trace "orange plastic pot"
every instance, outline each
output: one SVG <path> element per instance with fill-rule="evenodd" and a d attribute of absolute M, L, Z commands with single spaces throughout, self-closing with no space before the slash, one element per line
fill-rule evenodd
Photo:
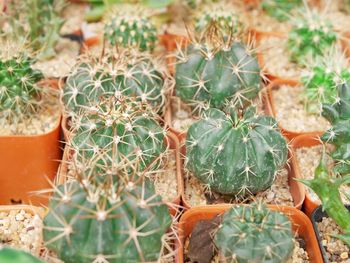
<path fill-rule="evenodd" d="M 178 194 L 174 200 L 168 206 L 172 215 L 178 214 L 179 210 L 184 189 L 184 181 L 182 175 L 181 169 L 180 146 L 179 142 L 176 135 L 168 131 L 166 136 L 165 141 L 169 148 L 175 150 L 176 165 L 177 189 Z M 68 171 L 68 164 L 70 159 L 74 152 L 75 151 L 68 146 L 66 146 L 64 152 L 62 160 L 57 177 L 57 183 L 60 184 L 64 183 L 67 179 Z"/>
<path fill-rule="evenodd" d="M 291 148 L 292 153 L 291 160 L 291 166 L 293 171 L 296 178 L 304 178 L 301 174 L 300 164 L 299 163 L 297 159 L 296 152 L 297 148 L 310 147 L 316 146 L 322 144 L 319 138 L 321 134 L 315 133 L 314 134 L 302 135 L 301 135 L 297 137 L 292 141 Z M 308 216 L 311 217 L 312 213 L 320 204 L 320 202 L 314 202 L 310 197 L 308 193 L 306 191 L 305 196 L 305 201 L 304 199 L 303 209 Z"/>
<path fill-rule="evenodd" d="M 213 205 L 209 206 L 204 206 L 193 208 L 187 211 L 181 216 L 178 229 L 179 229 L 178 238 L 176 245 L 177 252 L 175 260 L 176 263 L 184 263 L 184 245 L 186 240 L 190 235 L 197 222 L 201 220 L 208 220 L 212 219 L 216 216 L 222 214 L 233 206 L 231 205 Z M 300 211 L 294 208 L 286 206 L 274 206 L 270 205 L 269 207 L 271 210 L 283 212 L 286 216 L 287 215 L 292 223 L 293 231 L 294 233 L 305 240 L 306 244 L 306 249 L 311 263 L 319 263 L 323 262 L 321 254 L 313 228 L 312 224 L 308 217 Z"/>
<path fill-rule="evenodd" d="M 269 111 L 270 110 L 269 114 L 275 118 L 276 118 L 277 114 L 277 108 L 274 102 L 272 94 L 273 90 L 277 89 L 282 85 L 287 85 L 291 87 L 291 88 L 296 87 L 300 84 L 297 80 L 287 79 L 275 79 L 274 81 L 270 83 L 267 87 L 267 93 L 270 105 Z M 291 131 L 282 127 L 280 124 L 278 124 L 280 129 L 282 132 L 284 136 L 290 140 L 292 140 L 298 136 L 302 135 L 311 136 L 317 135 L 321 135 L 325 132 L 324 131 L 304 132 L 299 132 Z"/>

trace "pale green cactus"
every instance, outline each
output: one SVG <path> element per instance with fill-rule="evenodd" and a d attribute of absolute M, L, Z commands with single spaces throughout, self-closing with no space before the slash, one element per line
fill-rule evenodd
<path fill-rule="evenodd" d="M 262 0 L 261 2 L 261 6 L 264 11 L 270 16 L 275 17 L 278 21 L 283 22 L 291 18 L 291 12 L 302 5 L 302 0 Z"/>

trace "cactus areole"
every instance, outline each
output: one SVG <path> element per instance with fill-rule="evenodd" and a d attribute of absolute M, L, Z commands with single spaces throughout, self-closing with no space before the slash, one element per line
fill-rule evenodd
<path fill-rule="evenodd" d="M 244 106 L 249 101 L 257 96 L 260 90 L 261 85 L 260 80 L 260 68 L 257 60 L 241 43 L 235 42 L 229 47 L 221 47 L 221 50 L 215 52 L 213 49 L 201 44 L 194 44 L 189 46 L 186 51 L 182 51 L 176 68 L 175 81 L 176 79 L 176 95 L 180 97 L 184 102 L 200 109 L 211 107 L 222 109 L 233 100 Z"/>
<path fill-rule="evenodd" d="M 259 204 L 254 204 L 250 206 L 235 206 L 229 210 L 224 214 L 222 223 L 219 228 L 213 240 L 219 251 L 221 256 L 228 260 L 224 262 L 233 262 L 248 263 L 252 262 L 267 263 L 284 263 L 291 257 L 294 246 L 291 223 L 285 215 L 279 212 L 270 210 L 263 205 Z"/>
<path fill-rule="evenodd" d="M 253 194 L 266 189 L 271 186 L 275 178 L 276 172 L 283 167 L 287 159 L 287 146 L 286 141 L 279 131 L 276 122 L 272 117 L 256 115 L 254 107 L 250 107 L 244 112 L 242 117 L 238 117 L 238 111 L 232 110 L 230 115 L 226 114 L 218 109 L 210 109 L 204 113 L 205 117 L 191 126 L 188 131 L 186 142 L 187 155 L 186 164 L 188 170 L 211 190 L 226 195 L 240 195 Z"/>

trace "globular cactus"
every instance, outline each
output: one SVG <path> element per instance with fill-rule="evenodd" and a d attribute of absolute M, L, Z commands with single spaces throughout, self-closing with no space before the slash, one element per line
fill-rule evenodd
<path fill-rule="evenodd" d="M 12 248 L 8 247 L 0 247 L 0 262 L 7 263 L 43 263 L 43 261 L 42 261 L 30 254 L 26 252 Z"/>
<path fill-rule="evenodd" d="M 151 51 L 154 49 L 157 41 L 157 29 L 155 25 L 150 18 L 150 16 L 145 8 L 137 5 L 124 5 L 114 9 L 107 15 L 105 24 L 104 35 L 108 42 L 113 45 L 117 45 L 123 47 L 138 47 L 142 51 L 148 50 Z"/>
<path fill-rule="evenodd" d="M 265 205 L 256 203 L 251 205 L 243 206 L 234 206 L 223 215 L 223 219 L 214 237 L 214 242 L 224 262 L 234 262 L 247 263 L 251 262 L 272 263 L 282 263 L 287 262 L 291 258 L 294 247 L 292 227 L 290 221 L 287 216 L 280 212 L 270 210 Z"/>
<path fill-rule="evenodd" d="M 342 177 L 331 177 L 327 166 L 325 149 L 324 148 L 320 164 L 316 169 L 314 178 L 311 180 L 299 180 L 314 191 L 318 196 L 322 203 L 322 209 L 326 211 L 327 215 L 331 217 L 343 231 L 343 234 L 338 234 L 334 236 L 340 239 L 344 242 L 350 247 L 350 213 L 343 203 L 340 193 L 340 189 L 339 189 L 342 185 L 346 185 L 350 183 L 350 174 Z"/>
<path fill-rule="evenodd" d="M 304 86 L 305 105 L 307 110 L 310 112 L 321 113 L 321 108 L 323 103 L 332 104 L 336 102 L 337 94 L 337 86 L 340 84 L 350 80 L 349 60 L 346 57 L 342 52 L 335 49 L 332 49 L 329 53 L 324 56 L 324 58 L 315 60 L 313 63 L 306 65 L 305 73 L 302 75 L 301 80 Z"/>
<path fill-rule="evenodd" d="M 42 96 L 45 90 L 37 83 L 44 78 L 43 74 L 38 70 L 34 70 L 32 67 L 34 60 L 24 53 L 16 53 L 15 50 L 11 49 L 11 45 L 6 46 L 2 46 L 3 50 L 2 54 L 0 56 L 0 112 L 11 121 L 11 120 L 22 118 L 38 111 L 42 102 Z M 14 52 L 14 54 L 10 53 Z"/>
<path fill-rule="evenodd" d="M 275 17 L 278 21 L 283 22 L 289 19 L 291 15 L 291 12 L 296 8 L 301 6 L 302 4 L 302 0 L 264 0 L 262 1 L 261 2 L 261 6 L 264 11 L 270 16 Z"/>
<path fill-rule="evenodd" d="M 119 96 L 120 93 L 128 96 L 135 97 L 140 101 L 147 102 L 152 106 L 154 110 L 161 113 L 166 105 L 166 96 L 171 90 L 174 82 L 162 61 L 153 58 L 147 53 L 142 53 L 132 50 L 124 50 L 110 54 L 107 50 L 102 59 L 96 58 L 89 55 L 81 57 L 80 61 L 72 71 L 68 77 L 62 92 L 62 100 L 68 114 L 73 115 L 84 109 L 95 105 L 100 99 L 115 96 Z"/>
<path fill-rule="evenodd" d="M 332 22 L 323 17 L 315 10 L 304 9 L 300 11 L 301 15 L 296 17 L 295 21 L 292 21 L 294 25 L 288 36 L 288 49 L 290 53 L 291 60 L 300 64 L 304 64 L 310 59 L 320 57 L 326 52 L 331 49 L 337 40 L 337 35 L 333 27 Z"/>
<path fill-rule="evenodd" d="M 176 95 L 180 97 L 182 101 L 193 107 L 196 112 L 211 107 L 222 109 L 234 101 L 241 107 L 247 104 L 258 95 L 261 88 L 261 83 L 260 68 L 256 57 L 248 47 L 238 42 L 226 41 L 222 41 L 222 39 L 215 39 L 208 33 L 209 40 L 202 40 L 196 41 L 184 50 L 179 50 L 177 57 L 177 62 L 175 75 L 176 85 Z M 214 26 L 214 31 L 218 28 Z"/>
<path fill-rule="evenodd" d="M 185 165 L 189 171 L 211 190 L 226 195 L 234 195 L 238 196 L 257 193 L 270 187 L 274 181 L 277 171 L 285 165 L 287 158 L 287 145 L 286 141 L 278 129 L 276 121 L 272 117 L 256 115 L 254 107 L 249 107 L 244 113 L 232 108 L 230 114 L 226 114 L 218 109 L 210 109 L 204 113 L 203 119 L 191 125 L 188 131 L 186 141 L 186 147 L 187 153 Z"/>
<path fill-rule="evenodd" d="M 158 157 L 164 153 L 166 148 L 164 140 L 165 135 L 165 131 L 158 122 L 159 118 L 147 105 L 132 98 L 126 97 L 121 95 L 117 98 L 113 97 L 102 100 L 96 106 L 86 110 L 72 120 L 75 125 L 72 132 L 71 146 L 75 151 L 79 162 L 93 158 L 95 155 L 96 167 L 108 167 L 115 163 L 119 163 L 122 159 L 127 158 L 130 160 L 138 159 L 142 170 L 154 162 Z"/>
<path fill-rule="evenodd" d="M 325 133 L 321 137 L 322 141 L 335 145 L 335 150 L 331 154 L 331 156 L 336 162 L 334 169 L 335 174 L 339 174 L 343 175 L 350 174 L 350 83 L 344 83 L 338 86 L 338 96 L 335 100 L 334 104 L 323 104 L 323 110 L 322 115 L 332 124 L 332 128 L 331 128 Z"/>
<path fill-rule="evenodd" d="M 153 184 L 141 174 L 139 170 L 132 169 L 134 176 L 130 176 L 130 166 L 118 167 L 108 175 L 117 178 L 116 183 L 108 184 L 93 184 L 88 181 L 70 181 L 56 187 L 54 193 L 49 202 L 49 211 L 44 220 L 44 227 L 43 236 L 46 247 L 56 253 L 58 257 L 66 263 L 79 263 L 102 262 L 117 263 L 140 262 L 156 262 L 161 258 L 169 238 L 170 228 L 172 221 L 168 208 L 162 201 L 161 197 L 155 193 Z"/>

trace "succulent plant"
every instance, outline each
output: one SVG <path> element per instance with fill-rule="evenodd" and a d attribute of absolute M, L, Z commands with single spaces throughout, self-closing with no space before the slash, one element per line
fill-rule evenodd
<path fill-rule="evenodd" d="M 196 41 L 184 50 L 179 50 L 177 57 L 177 62 L 175 75 L 176 85 L 176 94 L 181 100 L 194 108 L 194 112 L 211 107 L 222 109 L 234 101 L 240 106 L 246 105 L 259 94 L 261 83 L 260 68 L 257 60 L 254 54 L 245 46 L 239 42 L 225 41 L 221 39 L 215 39 L 210 32 L 205 36 L 211 40 L 202 40 Z M 217 28 L 213 24 L 215 32 Z M 213 29 L 209 27 L 209 32 Z"/>
<path fill-rule="evenodd" d="M 289 19 L 291 11 L 296 8 L 302 5 L 302 0 L 265 0 L 261 1 L 261 6 L 262 8 L 268 15 L 273 17 L 277 19 L 278 21 L 283 22 Z"/>
<path fill-rule="evenodd" d="M 256 115 L 254 107 L 250 107 L 243 111 L 232 109 L 228 114 L 217 109 L 210 109 L 204 112 L 204 118 L 191 125 L 188 131 L 186 141 L 186 147 L 187 153 L 185 166 L 188 170 L 211 190 L 226 195 L 234 195 L 238 196 L 257 193 L 270 187 L 274 181 L 277 171 L 283 167 L 287 159 L 287 145 L 286 141 L 278 129 L 276 122 L 272 117 Z"/>
<path fill-rule="evenodd" d="M 158 123 L 159 119 L 146 104 L 139 102 L 132 98 L 121 96 L 117 98 L 111 97 L 103 100 L 94 107 L 85 111 L 72 120 L 76 125 L 73 130 L 73 135 L 71 139 L 71 146 L 77 154 L 77 158 L 79 162 L 95 157 L 96 167 L 109 167 L 114 163 L 119 163 L 122 159 L 127 158 L 130 160 L 139 159 L 141 169 L 146 168 L 165 152 L 166 147 L 164 141 L 165 131 Z"/>
<path fill-rule="evenodd" d="M 120 7 L 115 8 L 108 14 L 106 18 L 105 29 L 105 37 L 111 45 L 119 45 L 122 47 L 138 47 L 142 51 L 148 50 L 152 51 L 155 47 L 157 39 L 157 29 L 150 18 L 148 14 L 146 9 L 140 6 L 130 5 L 124 5 Z"/>
<path fill-rule="evenodd" d="M 338 96 L 336 99 L 334 104 L 323 104 L 323 110 L 322 115 L 332 124 L 332 128 L 331 128 L 325 133 L 321 137 L 322 141 L 335 145 L 335 150 L 331 154 L 331 156 L 336 162 L 334 169 L 335 174 L 341 174 L 343 175 L 350 174 L 350 83 L 344 83 L 338 86 Z"/>
<path fill-rule="evenodd" d="M 38 83 L 39 81 L 43 79 L 43 75 L 39 70 L 35 70 L 31 67 L 35 61 L 24 53 L 10 54 L 10 52 L 14 52 L 14 50 L 9 49 L 5 51 L 8 47 L 2 46 L 4 51 L 0 56 L 0 111 L 3 115 L 5 117 L 11 120 L 19 119 L 34 113 L 40 108 L 42 97 L 44 90 Z"/>
<path fill-rule="evenodd" d="M 316 58 L 322 56 L 326 52 L 331 49 L 337 40 L 337 35 L 333 27 L 332 22 L 323 17 L 315 10 L 304 9 L 300 11 L 301 15 L 297 17 L 293 23 L 294 25 L 288 36 L 288 48 L 292 61 L 303 64 L 307 63 L 308 59 Z"/>
<path fill-rule="evenodd" d="M 147 53 L 141 53 L 130 50 L 125 50 L 112 54 L 105 54 L 102 60 L 90 56 L 82 57 L 80 62 L 76 66 L 68 77 L 62 93 L 62 101 L 67 111 L 71 115 L 94 105 L 103 97 L 119 96 L 120 93 L 137 98 L 141 101 L 149 103 L 157 112 L 161 112 L 165 105 L 166 95 L 172 88 L 173 80 L 163 63 L 153 58 Z"/>
<path fill-rule="evenodd" d="M 25 40 L 34 51 L 38 52 L 38 57 L 41 59 L 47 59 L 52 57 L 56 54 L 55 50 L 55 46 L 60 37 L 59 33 L 64 21 L 60 16 L 60 13 L 64 5 L 64 0 L 28 0 L 26 1 L 16 0 L 14 1 L 10 1 L 9 8 L 9 13 L 10 35 L 19 41 L 24 41 L 20 38 L 25 38 Z"/>
<path fill-rule="evenodd" d="M 43 261 L 42 261 L 30 254 L 26 252 L 12 248 L 8 247 L 0 247 L 0 262 L 7 263 L 43 263 Z"/>
<path fill-rule="evenodd" d="M 220 255 L 225 259 L 225 262 L 235 262 L 246 263 L 250 262 L 273 263 L 281 263 L 286 262 L 291 258 L 294 247 L 292 227 L 290 221 L 287 216 L 280 212 L 276 211 L 272 211 L 262 204 L 255 203 L 255 204 L 244 206 L 234 206 L 224 213 L 222 222 L 217 231 L 214 238 L 214 242 L 219 251 Z"/>
<path fill-rule="evenodd" d="M 324 148 L 322 157 L 320 163 L 315 172 L 315 177 L 311 180 L 299 180 L 314 191 L 318 196 L 322 203 L 322 208 L 337 224 L 343 231 L 343 234 L 338 234 L 334 236 L 340 239 L 350 246 L 350 213 L 343 203 L 340 193 L 340 187 L 350 183 L 350 176 L 349 174 L 345 176 L 336 178 L 331 176 L 328 170 L 326 159 L 326 154 Z M 349 199 L 350 202 L 350 196 Z"/>
<path fill-rule="evenodd" d="M 73 263 L 78 262 L 82 263 L 99 262 L 119 263 L 136 262 L 156 262 L 162 256 L 172 221 L 168 208 L 162 201 L 160 196 L 155 193 L 153 184 L 143 176 L 139 176 L 140 171 L 136 169 L 131 170 L 136 174 L 130 177 L 130 166 L 116 166 L 116 169 L 109 174 L 112 177 L 117 177 L 116 183 L 110 184 L 93 184 L 89 181 L 71 181 L 56 187 L 54 193 L 49 202 L 49 212 L 44 219 L 44 229 L 43 233 L 45 245 L 57 254 L 60 259 L 67 263 Z"/>

